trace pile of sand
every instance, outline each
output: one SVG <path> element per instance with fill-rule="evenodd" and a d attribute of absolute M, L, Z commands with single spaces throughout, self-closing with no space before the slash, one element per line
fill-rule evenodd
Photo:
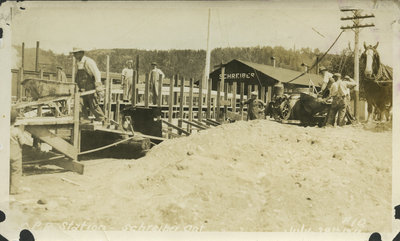
<path fill-rule="evenodd" d="M 141 227 L 150 229 L 149 225 L 161 227 L 175 227 L 178 231 L 195 226 L 205 231 L 293 231 L 297 229 L 312 231 L 389 231 L 391 226 L 391 191 L 392 135 L 390 131 L 375 132 L 359 127 L 327 128 L 302 127 L 262 120 L 222 125 L 187 137 L 169 140 L 155 147 L 143 158 L 136 160 L 100 160 L 85 162 L 86 174 L 78 175 L 70 172 L 28 176 L 24 177 L 25 193 L 16 196 L 17 202 L 13 203 L 14 208 L 22 211 L 30 224 L 38 220 L 60 224 L 65 229 L 65 222 L 103 225 L 108 229 L 125 229 L 136 230 Z M 60 178 L 65 178 L 79 184 L 74 185 Z M 44 204 L 37 204 L 38 199 L 44 200 Z"/>

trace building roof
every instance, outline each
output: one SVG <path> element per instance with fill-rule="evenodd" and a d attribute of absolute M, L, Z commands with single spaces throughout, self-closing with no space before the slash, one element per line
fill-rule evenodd
<path fill-rule="evenodd" d="M 247 80 L 239 78 L 235 81 L 243 81 L 254 82 L 253 77 L 258 79 L 256 83 L 260 81 L 268 85 L 272 85 L 278 83 L 276 82 L 295 84 L 293 85 L 310 86 L 310 79 L 314 85 L 318 86 L 322 85 L 323 80 L 322 76 L 316 74 L 306 73 L 301 72 L 277 67 L 274 68 L 273 66 L 255 63 L 241 60 L 237 59 L 233 59 L 225 65 L 225 73 L 233 73 L 238 71 L 251 72 L 251 76 L 247 78 Z M 221 73 L 221 68 L 219 68 L 210 73 L 210 77 L 216 78 L 216 75 Z M 229 79 L 229 75 L 227 75 L 227 81 L 232 81 L 232 79 Z"/>

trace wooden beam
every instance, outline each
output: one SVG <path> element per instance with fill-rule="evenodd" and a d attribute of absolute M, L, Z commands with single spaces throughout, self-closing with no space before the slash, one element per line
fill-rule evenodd
<path fill-rule="evenodd" d="M 205 127 L 197 124 L 197 123 L 183 119 L 182 121 L 187 124 L 191 126 L 193 126 L 202 130 L 206 129 Z"/>
<path fill-rule="evenodd" d="M 72 160 L 66 159 L 68 158 L 64 158 L 62 159 L 49 161 L 49 164 L 52 164 L 61 167 L 61 168 L 75 172 L 79 174 L 83 174 L 84 172 L 84 166 L 82 163 Z"/>
<path fill-rule="evenodd" d="M 207 119 L 207 121 L 209 121 L 217 125 L 221 125 L 221 123 L 217 121 L 211 119 Z"/>
<path fill-rule="evenodd" d="M 44 73 L 43 69 L 40 69 L 40 79 L 44 79 Z"/>
<path fill-rule="evenodd" d="M 213 126 L 217 126 L 220 124 L 216 124 L 212 122 L 207 119 L 203 119 L 202 121 L 209 125 Z"/>
<path fill-rule="evenodd" d="M 38 72 L 39 70 L 39 46 L 40 44 L 38 40 L 36 43 L 36 54 L 35 67 L 35 71 Z"/>
<path fill-rule="evenodd" d="M 206 118 L 211 118 L 211 101 L 212 79 L 208 79 L 207 92 L 207 105 Z"/>
<path fill-rule="evenodd" d="M 116 108 L 115 117 L 115 121 L 119 123 L 119 124 L 123 124 L 120 121 L 120 94 L 116 94 Z"/>
<path fill-rule="evenodd" d="M 181 77 L 180 82 L 180 99 L 179 103 L 180 109 L 179 107 L 178 126 L 180 128 L 182 128 L 183 111 L 184 97 L 184 77 Z M 178 130 L 178 134 L 181 135 L 181 132 L 179 131 Z"/>
<path fill-rule="evenodd" d="M 202 119 L 202 115 L 203 99 L 203 81 L 201 80 L 199 80 L 199 93 L 198 110 L 198 120 L 201 121 Z"/>
<path fill-rule="evenodd" d="M 190 78 L 189 83 L 189 105 L 188 120 L 191 121 L 193 120 L 193 78 Z M 188 132 L 191 132 L 191 127 L 189 124 L 187 128 Z"/>
<path fill-rule="evenodd" d="M 75 70 L 76 60 L 74 56 L 72 58 L 72 67 L 71 78 L 71 82 L 74 83 L 75 83 Z"/>
<path fill-rule="evenodd" d="M 22 46 L 21 51 L 22 54 L 21 59 L 21 68 L 24 69 L 25 51 L 24 52 L 25 48 L 25 44 L 26 43 L 22 42 Z"/>
<path fill-rule="evenodd" d="M 191 121 L 203 127 L 204 128 L 210 128 L 210 127 L 203 123 L 196 120 Z"/>
<path fill-rule="evenodd" d="M 22 96 L 22 87 L 21 83 L 23 82 L 24 78 L 24 71 L 22 67 L 20 68 L 19 69 L 17 81 L 17 101 L 20 101 Z"/>
<path fill-rule="evenodd" d="M 25 130 L 32 134 L 33 136 L 45 142 L 57 150 L 76 161 L 77 158 L 78 152 L 78 149 L 60 137 L 57 136 L 48 130 L 47 127 L 43 126 L 27 126 L 26 125 Z"/>
<path fill-rule="evenodd" d="M 161 121 L 166 124 L 166 125 L 175 129 L 185 134 L 186 135 L 190 135 L 190 133 L 183 129 L 167 121 L 163 120 Z"/>
<path fill-rule="evenodd" d="M 149 75 L 150 74 L 146 73 L 145 78 L 145 84 L 144 99 L 144 103 L 146 108 L 150 107 L 149 106 L 149 94 L 150 82 Z"/>
<path fill-rule="evenodd" d="M 44 126 L 53 125 L 62 125 L 73 124 L 74 122 L 74 120 L 72 116 L 67 116 L 65 117 L 35 117 L 29 118 L 17 119 L 15 125 L 19 126 L 20 125 L 46 125 Z"/>

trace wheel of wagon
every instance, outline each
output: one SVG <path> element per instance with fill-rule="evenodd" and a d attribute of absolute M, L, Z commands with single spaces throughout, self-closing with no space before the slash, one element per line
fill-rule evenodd
<path fill-rule="evenodd" d="M 289 119 L 291 113 L 291 109 L 292 107 L 290 105 L 289 101 L 286 101 L 282 102 L 280 106 L 281 114 L 282 119 L 287 120 Z"/>

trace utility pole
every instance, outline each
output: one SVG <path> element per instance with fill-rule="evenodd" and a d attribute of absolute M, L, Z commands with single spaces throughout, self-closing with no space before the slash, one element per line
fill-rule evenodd
<path fill-rule="evenodd" d="M 354 90 L 354 115 L 357 121 L 359 120 L 358 110 L 359 102 L 359 38 L 360 28 L 372 27 L 376 26 L 372 23 L 368 24 L 361 24 L 361 20 L 367 18 L 371 18 L 376 17 L 372 14 L 368 15 L 361 15 L 362 10 L 358 9 L 341 9 L 342 12 L 352 12 L 353 16 L 343 17 L 341 19 L 342 21 L 347 20 L 352 20 L 354 25 L 350 26 L 342 26 L 341 29 L 344 30 L 350 29 L 354 31 L 355 35 L 354 54 L 354 79 L 357 84 L 357 85 Z"/>

